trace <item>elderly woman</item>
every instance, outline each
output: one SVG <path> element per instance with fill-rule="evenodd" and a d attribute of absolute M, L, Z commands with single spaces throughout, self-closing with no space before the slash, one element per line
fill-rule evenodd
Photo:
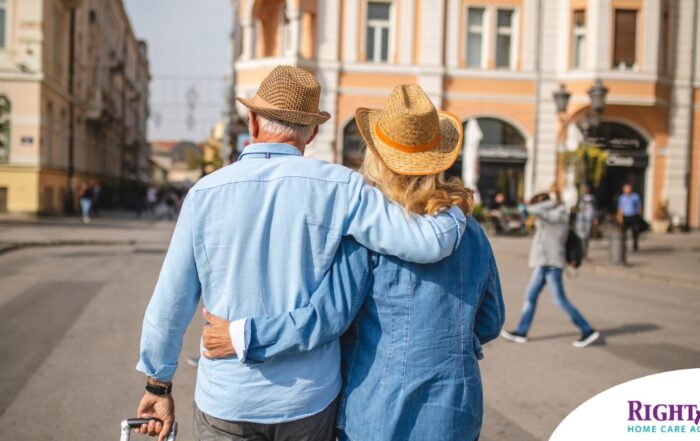
<path fill-rule="evenodd" d="M 311 349 L 332 341 L 342 335 L 342 378 L 338 415 L 339 439 L 358 441 L 385 440 L 475 440 L 479 436 L 482 419 L 482 387 L 478 362 L 481 357 L 481 345 L 497 337 L 504 321 L 504 309 L 496 263 L 489 243 L 482 229 L 471 216 L 459 248 L 446 260 L 430 265 L 411 264 L 391 256 L 375 254 L 346 238 L 337 253 L 332 267 L 306 306 L 278 316 L 259 317 L 245 320 L 244 337 L 232 335 L 238 357 L 246 363 L 263 362 L 269 358 Z M 446 181 L 442 173 L 454 164 L 461 148 L 462 128 L 460 121 L 451 114 L 437 111 L 421 88 L 415 84 L 395 87 L 383 110 L 357 109 L 356 121 L 368 148 L 361 171 L 367 181 L 383 191 L 386 197 L 402 205 L 408 216 L 435 214 L 455 204 L 468 214 L 472 204 L 472 194 L 457 179 Z M 304 381 L 304 372 L 298 372 L 299 381 Z M 210 349 L 205 328 L 205 346 Z"/>

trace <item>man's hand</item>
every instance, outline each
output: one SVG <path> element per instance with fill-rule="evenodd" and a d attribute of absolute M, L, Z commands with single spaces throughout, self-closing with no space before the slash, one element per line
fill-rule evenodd
<path fill-rule="evenodd" d="M 207 358 L 211 359 L 224 358 L 230 357 L 236 354 L 231 340 L 229 326 L 230 322 L 221 318 L 212 315 L 208 310 L 204 308 L 203 315 L 207 323 L 203 328 L 202 335 L 202 341 L 206 350 L 202 355 Z"/>
<path fill-rule="evenodd" d="M 174 420 L 175 410 L 172 395 L 159 396 L 146 392 L 141 401 L 137 413 L 138 418 L 159 418 L 163 423 L 152 421 L 143 425 L 134 431 L 152 436 L 158 435 L 158 441 L 166 441 L 167 437 L 170 433 Z"/>

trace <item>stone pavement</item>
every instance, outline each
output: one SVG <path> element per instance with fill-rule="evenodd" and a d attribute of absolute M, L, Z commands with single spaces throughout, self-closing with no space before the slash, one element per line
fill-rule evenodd
<path fill-rule="evenodd" d="M 0 439 L 18 441 L 43 439 L 66 440 L 116 439 L 119 420 L 132 415 L 142 394 L 143 377 L 133 369 L 138 357 L 140 323 L 154 285 L 174 223 L 132 219 L 116 216 L 103 217 L 84 227 L 77 219 L 0 219 L 0 243 L 23 245 L 0 255 L 0 377 Z M 604 241 L 594 242 L 590 260 L 581 269 L 577 277 L 564 279 L 568 296 L 604 337 L 597 345 L 580 350 L 569 345 L 578 336 L 575 328 L 550 300 L 546 289 L 543 293 L 528 344 L 518 345 L 499 339 L 485 346 L 485 358 L 481 364 L 484 388 L 485 410 L 482 440 L 546 440 L 557 425 L 574 408 L 597 393 L 622 382 L 661 371 L 700 366 L 697 338 L 700 333 L 700 281 L 696 284 L 700 267 L 700 233 L 647 237 L 639 254 L 630 254 L 630 266 L 622 268 L 605 266 L 607 253 Z M 530 270 L 526 267 L 530 238 L 491 237 L 497 258 L 507 309 L 507 328 L 516 324 Z M 191 440 L 192 402 L 196 370 L 183 361 L 196 353 L 202 319 L 196 316 L 188 331 L 175 382 L 176 415 L 181 425 L 181 440 Z"/>

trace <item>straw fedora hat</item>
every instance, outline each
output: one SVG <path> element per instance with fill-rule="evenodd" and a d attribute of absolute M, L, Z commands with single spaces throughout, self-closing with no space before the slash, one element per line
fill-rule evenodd
<path fill-rule="evenodd" d="M 463 126 L 457 117 L 449 113 L 437 110 L 420 86 L 413 84 L 397 85 L 387 99 L 383 111 L 364 108 L 358 108 L 356 112 L 356 120 L 360 133 L 367 145 L 384 163 L 393 172 L 404 175 L 427 175 L 441 172 L 451 167 L 457 159 L 461 149 L 463 133 Z"/>
<path fill-rule="evenodd" d="M 322 124 L 330 118 L 330 113 L 319 111 L 319 104 L 321 87 L 315 76 L 309 72 L 300 68 L 292 66 L 276 66 L 262 82 L 254 97 L 250 99 L 235 97 L 238 101 L 255 113 L 272 119 L 305 126 Z"/>

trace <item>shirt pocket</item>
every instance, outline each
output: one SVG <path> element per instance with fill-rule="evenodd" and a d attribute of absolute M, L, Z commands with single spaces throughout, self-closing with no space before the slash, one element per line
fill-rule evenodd
<path fill-rule="evenodd" d="M 314 271 L 317 276 L 322 276 L 328 269 L 332 263 L 340 242 L 342 235 L 340 231 L 316 221 L 306 220 L 304 226 L 304 233 L 307 237 L 315 266 Z"/>

